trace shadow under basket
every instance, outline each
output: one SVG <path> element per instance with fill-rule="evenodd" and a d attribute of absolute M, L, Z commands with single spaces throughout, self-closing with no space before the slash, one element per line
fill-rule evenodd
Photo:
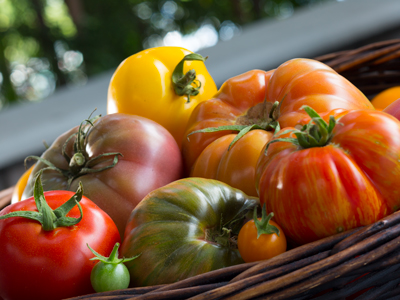
<path fill-rule="evenodd" d="M 400 212 L 397 212 L 371 225 L 344 232 L 324 239 L 295 248 L 266 261 L 242 264 L 213 271 L 170 284 L 113 291 L 82 296 L 72 299 L 198 299 L 235 299 L 316 299 L 320 300 L 339 299 L 400 299 Z M 337 52 L 315 58 L 330 66 L 353 83 L 370 99 L 382 90 L 400 84 L 400 39 L 371 44 L 354 50 Z M 0 192 L 0 208 L 10 203 L 12 188 Z"/>

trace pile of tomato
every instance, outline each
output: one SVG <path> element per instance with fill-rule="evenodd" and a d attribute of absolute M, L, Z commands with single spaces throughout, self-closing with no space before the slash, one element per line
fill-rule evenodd
<path fill-rule="evenodd" d="M 285 252 L 287 248 L 315 241 L 340 232 L 373 223 L 397 210 L 400 206 L 400 101 L 376 99 L 372 102 L 350 82 L 323 63 L 309 59 L 292 59 L 269 71 L 252 70 L 226 80 L 218 90 L 205 65 L 206 58 L 179 47 L 158 47 L 139 52 L 122 62 L 111 79 L 108 91 L 107 114 L 103 116 L 88 114 L 88 118 L 58 137 L 40 157 L 28 156 L 34 163 L 18 181 L 11 204 L 0 212 L 0 299 L 62 299 L 96 292 L 175 282 L 195 275 L 245 262 L 265 260 Z M 373 108 L 376 102 L 386 106 L 390 107 Z"/>

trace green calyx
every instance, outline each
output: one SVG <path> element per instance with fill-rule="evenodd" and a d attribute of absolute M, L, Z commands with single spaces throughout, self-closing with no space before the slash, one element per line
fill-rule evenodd
<path fill-rule="evenodd" d="M 286 134 L 291 132 L 296 136 L 292 138 L 278 138 L 273 140 L 269 142 L 266 148 L 266 152 L 271 143 L 280 142 L 290 142 L 304 149 L 308 148 L 317 147 L 322 147 L 328 145 L 333 135 L 332 133 L 338 121 L 332 116 L 330 115 L 329 124 L 321 118 L 319 114 L 315 110 L 308 106 L 304 106 L 300 109 L 304 109 L 310 117 L 311 119 L 309 123 L 303 126 L 301 130 L 295 129 L 285 130 L 278 135 Z"/>
<path fill-rule="evenodd" d="M 60 227 L 67 227 L 72 226 L 80 222 L 83 216 L 82 209 L 79 202 L 82 198 L 83 192 L 83 188 L 81 182 L 75 194 L 66 202 L 55 210 L 52 210 L 46 201 L 41 181 L 42 170 L 41 169 L 35 179 L 34 192 L 34 199 L 38 211 L 15 211 L 0 217 L 0 219 L 4 219 L 12 217 L 22 217 L 37 221 L 42 224 L 43 231 L 50 231 Z M 80 211 L 80 218 L 75 218 L 67 217 L 68 212 L 77 204 Z"/>
<path fill-rule="evenodd" d="M 223 216 L 221 213 L 220 224 L 212 228 L 207 228 L 205 231 L 205 240 L 208 242 L 218 244 L 219 246 L 226 247 L 232 249 L 237 249 L 237 237 L 246 219 L 248 219 L 251 214 L 252 209 L 257 207 L 259 203 L 258 198 L 257 201 L 249 201 L 244 204 L 241 208 L 232 218 L 228 220 L 224 220 Z"/>
<path fill-rule="evenodd" d="M 109 264 L 120 264 L 129 261 L 133 260 L 140 256 L 140 254 L 130 258 L 121 258 L 123 259 L 118 258 L 118 251 L 120 244 L 118 243 L 117 242 L 114 246 L 112 251 L 109 257 L 107 257 L 103 256 L 94 250 L 87 244 L 88 247 L 95 256 L 89 260 L 98 260 L 104 263 Z"/>
<path fill-rule="evenodd" d="M 180 96 L 187 95 L 187 103 L 191 102 L 189 97 L 198 95 L 201 87 L 201 82 L 196 79 L 196 72 L 194 69 L 190 70 L 185 74 L 183 73 L 184 61 L 200 61 L 204 62 L 208 58 L 196 53 L 192 53 L 185 56 L 178 64 L 174 70 L 172 76 L 172 81 L 174 89 L 176 94 Z"/>
<path fill-rule="evenodd" d="M 241 138 L 250 131 L 258 129 L 269 131 L 279 131 L 280 127 L 277 118 L 277 113 L 280 107 L 280 104 L 277 100 L 268 111 L 268 115 L 261 118 L 248 118 L 241 123 L 248 123 L 246 124 L 239 124 L 222 126 L 216 127 L 212 127 L 194 131 L 188 134 L 187 138 L 189 141 L 189 136 L 196 133 L 203 133 L 225 131 L 234 131 L 239 132 L 230 144 L 227 151 Z M 263 106 L 266 103 L 262 103 Z M 267 112 L 265 109 L 264 112 Z"/>
<path fill-rule="evenodd" d="M 280 235 L 280 233 L 279 229 L 275 226 L 269 223 L 272 218 L 274 215 L 273 211 L 270 214 L 266 215 L 266 207 L 264 203 L 262 210 L 262 215 L 261 220 L 258 219 L 257 214 L 257 208 L 254 209 L 254 213 L 253 217 L 254 223 L 257 229 L 257 239 L 263 234 L 275 234 Z"/>
<path fill-rule="evenodd" d="M 68 187 L 70 187 L 72 181 L 84 175 L 92 173 L 97 173 L 114 167 L 118 161 L 118 157 L 123 155 L 120 153 L 115 152 L 109 153 L 105 153 L 91 159 L 85 151 L 90 128 L 95 127 L 94 122 L 101 117 L 100 115 L 83 121 L 80 125 L 78 131 L 67 138 L 62 148 L 62 154 L 68 163 L 69 168 L 67 170 L 56 167 L 54 164 L 47 160 L 37 156 L 28 156 L 25 160 L 25 165 L 28 160 L 34 159 L 43 163 L 47 166 L 41 170 L 53 170 L 58 172 L 65 176 L 68 180 Z M 69 142 L 75 138 L 73 146 L 73 154 L 71 158 L 68 154 L 66 150 Z M 102 168 L 93 168 L 98 162 L 110 161 L 110 164 Z"/>

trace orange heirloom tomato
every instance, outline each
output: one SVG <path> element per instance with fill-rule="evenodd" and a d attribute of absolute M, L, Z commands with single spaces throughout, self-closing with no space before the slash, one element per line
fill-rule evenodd
<path fill-rule="evenodd" d="M 400 86 L 395 86 L 390 88 L 386 89 L 375 96 L 371 101 L 372 105 L 377 109 L 379 110 L 383 110 L 386 108 L 392 103 L 398 99 L 400 99 Z"/>
<path fill-rule="evenodd" d="M 307 106 L 307 110 L 314 122 L 301 130 L 290 128 L 283 128 L 266 147 L 267 152 L 260 156 L 257 168 L 256 179 L 260 197 L 260 203 L 266 203 L 267 212 L 274 212 L 276 221 L 282 228 L 288 238 L 300 244 L 304 244 L 344 231 L 373 223 L 397 210 L 400 206 L 400 122 L 386 113 L 374 110 L 357 110 L 349 112 L 337 122 L 332 117 L 329 124 L 319 118 L 318 114 Z"/>
<path fill-rule="evenodd" d="M 163 126 L 173 135 L 179 146 L 181 145 L 186 124 L 192 111 L 200 102 L 210 99 L 217 91 L 216 85 L 205 67 L 203 57 L 183 48 L 177 47 L 156 47 L 139 52 L 125 59 L 116 70 L 111 79 L 108 90 L 107 113 L 124 113 L 138 115 L 155 121 Z"/>
<path fill-rule="evenodd" d="M 197 159 L 191 174 L 192 177 L 199 177 L 219 180 L 233 187 L 240 189 L 248 195 L 258 197 L 254 182 L 257 161 L 264 146 L 273 136 L 272 132 L 261 130 L 254 130 L 249 132 L 240 139 L 228 150 L 229 146 L 237 135 L 235 134 L 230 134 L 219 138 L 207 146 Z"/>
<path fill-rule="evenodd" d="M 254 215 L 253 220 L 248 221 L 240 230 L 237 238 L 239 252 L 246 263 L 251 262 L 269 259 L 285 252 L 287 248 L 287 241 L 284 233 L 278 224 L 271 220 L 273 213 L 266 216 L 265 206 L 263 206 L 262 214 L 262 218 L 257 218 L 256 208 L 254 211 Z"/>
<path fill-rule="evenodd" d="M 12 204 L 18 202 L 22 200 L 22 195 L 28 181 L 28 179 L 31 173 L 34 166 L 33 164 L 29 169 L 26 170 L 23 174 L 18 180 L 14 188 L 11 201 Z"/>
<path fill-rule="evenodd" d="M 220 180 L 244 191 L 250 195 L 256 196 L 254 177 L 257 160 L 264 144 L 270 140 L 277 123 L 282 127 L 308 123 L 310 118 L 301 107 L 306 104 L 312 107 L 324 118 L 328 119 L 330 115 L 345 115 L 350 110 L 366 108 L 373 109 L 371 103 L 353 84 L 326 65 L 318 61 L 307 59 L 293 59 L 270 71 L 253 70 L 229 79 L 223 84 L 217 94 L 211 99 L 200 103 L 193 111 L 188 122 L 182 148 L 186 172 L 189 176 L 210 178 Z M 227 143 L 228 138 L 231 142 L 237 137 L 242 137 L 234 143 Z M 244 138 L 253 131 L 259 132 Z M 220 138 L 231 134 L 231 137 Z"/>

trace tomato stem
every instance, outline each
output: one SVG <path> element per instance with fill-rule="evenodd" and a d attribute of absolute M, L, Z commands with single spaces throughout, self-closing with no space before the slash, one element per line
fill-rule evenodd
<path fill-rule="evenodd" d="M 259 120 L 257 118 L 244 121 L 245 125 L 240 124 L 230 125 L 215 127 L 211 127 L 199 130 L 194 131 L 188 134 L 187 138 L 189 141 L 189 136 L 193 134 L 200 133 L 206 133 L 224 131 L 230 130 L 228 131 L 238 132 L 236 136 L 229 145 L 228 152 L 234 144 L 241 138 L 250 131 L 258 129 L 267 131 L 272 130 L 276 131 L 280 129 L 279 123 L 273 118 L 279 108 L 279 103 L 277 100 L 272 106 L 267 118 Z M 264 105 L 264 103 L 260 103 L 259 105 Z M 244 118 L 240 119 L 243 121 Z"/>
<path fill-rule="evenodd" d="M 118 258 L 119 254 L 118 251 L 120 244 L 117 242 L 114 246 L 112 251 L 109 257 L 107 257 L 103 256 L 90 247 L 88 243 L 87 246 L 95 256 L 89 260 L 98 260 L 104 263 L 113 264 L 118 264 L 130 261 L 135 259 L 141 255 L 141 254 L 135 256 L 130 258 L 121 258 L 123 259 Z"/>
<path fill-rule="evenodd" d="M 279 133 L 276 137 L 289 133 L 293 133 L 296 137 L 281 138 L 277 138 L 270 141 L 267 145 L 265 152 L 266 153 L 270 145 L 270 144 L 278 142 L 290 142 L 303 148 L 322 147 L 327 145 L 330 141 L 333 135 L 333 130 L 337 124 L 337 120 L 332 116 L 330 116 L 329 123 L 322 119 L 318 113 L 315 110 L 308 106 L 303 106 L 302 109 L 304 109 L 310 117 L 311 119 L 309 123 L 303 126 L 301 130 L 295 129 L 291 129 L 285 130 Z"/>
<path fill-rule="evenodd" d="M 12 217 L 22 217 L 34 220 L 42 224 L 43 231 L 50 231 L 60 227 L 67 227 L 75 225 L 81 221 L 83 214 L 82 209 L 79 203 L 83 195 L 83 188 L 81 182 L 76 193 L 66 202 L 55 210 L 52 210 L 46 201 L 41 181 L 41 177 L 43 170 L 40 170 L 36 176 L 34 188 L 34 199 L 38 211 L 15 211 L 0 217 L 0 219 L 4 219 Z M 68 212 L 77 204 L 80 211 L 80 218 L 75 218 L 67 217 Z"/>
<path fill-rule="evenodd" d="M 252 211 L 253 207 L 257 207 L 259 203 L 257 199 L 257 201 L 248 201 L 240 211 L 234 216 L 229 220 L 223 220 L 221 214 L 221 225 L 210 228 L 205 229 L 205 240 L 208 242 L 233 249 L 237 249 L 237 236 L 246 219 L 248 218 L 248 213 Z"/>
<path fill-rule="evenodd" d="M 100 115 L 84 120 L 80 125 L 78 131 L 70 135 L 66 140 L 62 148 L 62 154 L 68 164 L 69 167 L 66 171 L 57 167 L 49 161 L 43 158 L 36 156 L 28 156 L 25 160 L 25 165 L 29 159 L 34 159 L 41 162 L 47 166 L 40 170 L 52 170 L 60 173 L 68 179 L 68 189 L 74 180 L 84 175 L 91 173 L 98 173 L 114 167 L 118 162 L 118 157 L 123 155 L 117 152 L 108 153 L 104 153 L 93 158 L 90 158 L 85 149 L 86 149 L 87 139 L 89 134 L 89 130 L 95 126 L 95 121 L 100 118 Z M 70 158 L 67 153 L 67 147 L 70 141 L 75 138 L 73 146 L 73 154 Z M 111 161 L 111 163 L 101 168 L 93 168 L 97 163 Z"/>
<path fill-rule="evenodd" d="M 253 217 L 254 223 L 257 229 L 257 239 L 263 234 L 275 234 L 280 235 L 280 233 L 279 229 L 275 226 L 269 223 L 272 218 L 274 215 L 273 211 L 270 214 L 266 215 L 266 207 L 265 202 L 262 209 L 262 216 L 260 221 L 257 216 L 257 208 L 254 209 L 254 212 Z"/>
<path fill-rule="evenodd" d="M 196 53 L 192 53 L 185 56 L 178 64 L 174 70 L 172 76 L 172 81 L 174 89 L 176 94 L 180 96 L 187 95 L 187 103 L 191 102 L 189 97 L 198 95 L 201 87 L 201 82 L 196 79 L 196 71 L 193 69 L 189 70 L 185 75 L 183 72 L 184 61 L 195 61 L 195 60 L 204 62 L 208 58 Z"/>

